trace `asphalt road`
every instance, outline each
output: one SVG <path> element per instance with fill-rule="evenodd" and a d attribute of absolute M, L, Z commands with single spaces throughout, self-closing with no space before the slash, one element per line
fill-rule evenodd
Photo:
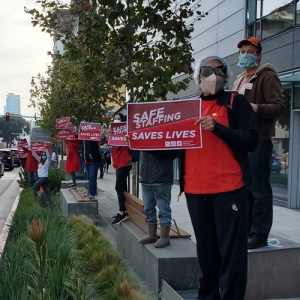
<path fill-rule="evenodd" d="M 19 167 L 11 171 L 5 170 L 4 176 L 0 180 L 0 258 L 4 248 L 6 240 L 9 230 L 9 226 L 18 202 L 18 195 L 20 191 L 20 188 L 17 182 L 19 178 Z"/>

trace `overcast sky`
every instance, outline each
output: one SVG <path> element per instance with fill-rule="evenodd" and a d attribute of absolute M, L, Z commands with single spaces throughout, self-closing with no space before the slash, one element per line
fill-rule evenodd
<path fill-rule="evenodd" d="M 31 23 L 31 15 L 24 13 L 24 5 L 28 8 L 39 8 L 35 0 L 7 0 L 0 11 L 0 39 L 1 43 L 0 52 L 0 64 L 1 68 L 0 77 L 0 115 L 4 113 L 4 107 L 6 104 L 6 97 L 8 93 L 13 93 L 20 96 L 21 101 L 21 115 L 34 115 L 34 109 L 28 107 L 30 95 L 31 81 L 32 76 L 36 77 L 38 73 L 44 74 L 47 66 L 51 64 L 51 58 L 47 55 L 47 51 L 52 51 L 53 47 L 53 40 L 49 35 L 41 31 L 41 27 L 33 27 Z"/>

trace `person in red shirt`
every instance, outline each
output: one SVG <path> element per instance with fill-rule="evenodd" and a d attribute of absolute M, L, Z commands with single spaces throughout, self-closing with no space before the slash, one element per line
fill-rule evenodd
<path fill-rule="evenodd" d="M 112 224 L 118 224 L 127 219 L 127 214 L 125 204 L 125 197 L 123 193 L 125 191 L 127 191 L 127 179 L 129 174 L 132 167 L 132 156 L 130 152 L 130 148 L 127 146 L 122 146 L 118 147 L 114 146 L 112 148 L 112 158 L 113 166 L 116 170 L 116 178 L 115 189 L 117 193 L 118 200 L 119 206 L 119 211 L 114 217 L 113 215 L 114 220 L 113 220 Z M 127 120 L 123 114 L 119 113 L 114 116 L 114 122 L 124 122 Z"/>
<path fill-rule="evenodd" d="M 66 163 L 65 167 L 65 171 L 70 174 L 72 181 L 72 183 L 68 186 L 71 187 L 75 187 L 76 185 L 76 176 L 75 172 L 79 172 L 80 170 L 80 157 L 79 153 L 80 145 L 81 141 L 75 136 L 75 140 L 68 140 L 66 141 L 67 153 Z"/>
<path fill-rule="evenodd" d="M 201 97 L 201 117 L 195 122 L 195 126 L 201 126 L 202 136 L 202 148 L 179 150 L 180 184 L 180 190 L 185 192 L 188 209 L 195 234 L 197 245 L 197 253 L 200 270 L 198 295 L 197 299 L 243 300 L 245 295 L 247 279 L 247 213 L 246 206 L 252 180 L 248 152 L 255 150 L 258 143 L 258 135 L 253 126 L 254 114 L 252 107 L 245 96 L 223 90 L 225 86 L 232 77 L 232 73 L 226 61 L 219 56 L 208 56 L 203 58 L 197 63 L 194 75 L 196 82 L 200 84 L 202 92 Z"/>
<path fill-rule="evenodd" d="M 27 157 L 24 169 L 27 173 L 29 184 L 30 182 L 31 188 L 38 180 L 38 172 L 37 174 L 38 166 L 38 162 L 33 155 L 31 150 L 29 148 L 23 147 L 22 148 L 26 154 L 27 152 Z M 42 152 L 38 152 L 39 157 L 40 156 Z"/>

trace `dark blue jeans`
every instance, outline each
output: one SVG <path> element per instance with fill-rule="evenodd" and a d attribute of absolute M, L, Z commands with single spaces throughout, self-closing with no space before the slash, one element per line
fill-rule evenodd
<path fill-rule="evenodd" d="M 32 187 L 35 198 L 37 196 L 37 192 L 38 192 L 41 186 L 46 193 L 47 191 L 47 187 L 48 177 L 42 177 L 37 180 L 37 182 L 32 186 L 34 187 Z"/>
<path fill-rule="evenodd" d="M 261 140 L 254 152 L 249 153 L 249 157 L 250 161 L 253 180 L 253 185 L 249 199 L 248 213 L 249 219 L 249 236 L 257 235 L 259 239 L 263 240 L 267 239 L 272 226 L 273 216 L 273 195 L 270 183 L 270 167 L 273 145 L 271 140 Z"/>
<path fill-rule="evenodd" d="M 99 167 L 99 162 L 95 162 L 95 163 L 85 165 L 88 181 L 88 192 L 90 196 L 95 196 L 97 193 L 97 175 Z"/>

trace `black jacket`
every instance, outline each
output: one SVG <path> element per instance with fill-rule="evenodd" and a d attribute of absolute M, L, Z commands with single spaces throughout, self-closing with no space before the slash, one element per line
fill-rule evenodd
<path fill-rule="evenodd" d="M 258 142 L 258 135 L 254 127 L 254 112 L 246 97 L 237 93 L 234 97 L 234 100 L 231 108 L 230 98 L 232 93 L 223 91 L 218 96 L 217 105 L 226 106 L 228 115 L 229 127 L 228 127 L 216 122 L 214 130 L 212 132 L 226 143 L 232 150 L 234 156 L 241 168 L 244 182 L 247 189 L 250 190 L 252 185 L 252 175 L 250 169 L 250 164 L 248 156 L 248 152 L 252 152 L 256 149 Z M 185 150 L 179 150 L 179 176 L 180 192 L 184 192 L 184 168 Z M 201 95 L 202 99 L 207 101 L 216 99 L 216 95 L 205 97 Z"/>
<path fill-rule="evenodd" d="M 83 140 L 81 146 L 82 144 L 81 150 L 83 162 L 87 162 L 92 163 L 99 162 L 101 161 L 101 157 L 99 149 L 98 142 L 97 141 L 93 141 Z"/>
<path fill-rule="evenodd" d="M 140 175 L 139 182 L 147 184 L 160 184 L 164 183 L 173 184 L 173 161 L 178 155 L 178 150 L 156 150 L 152 151 L 140 151 Z"/>

